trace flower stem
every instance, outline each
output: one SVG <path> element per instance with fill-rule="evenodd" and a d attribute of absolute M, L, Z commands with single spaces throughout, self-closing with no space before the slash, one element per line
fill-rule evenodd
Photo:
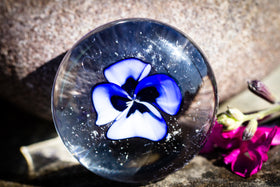
<path fill-rule="evenodd" d="M 265 110 L 260 111 L 252 114 L 244 115 L 244 121 L 248 121 L 254 119 L 260 120 L 267 116 L 277 112 L 280 112 L 280 105 L 276 105 L 272 107 Z"/>

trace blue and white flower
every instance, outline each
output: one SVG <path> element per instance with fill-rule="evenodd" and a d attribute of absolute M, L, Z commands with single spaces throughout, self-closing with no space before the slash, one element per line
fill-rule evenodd
<path fill-rule="evenodd" d="M 176 115 L 178 112 L 181 104 L 182 96 L 179 88 L 174 80 L 170 77 L 164 74 L 156 74 L 148 76 L 151 70 L 151 65 L 143 62 L 137 59 L 132 58 L 130 59 L 122 60 L 108 67 L 104 71 L 104 75 L 109 83 L 105 83 L 99 84 L 93 88 L 92 95 L 92 99 L 94 107 L 97 113 L 96 125 L 100 126 L 108 124 L 112 124 L 111 125 L 107 132 L 107 138 L 115 140 L 137 137 L 145 138 L 154 141 L 158 141 L 164 138 L 167 133 L 167 126 L 165 121 L 160 112 L 160 110 L 170 115 Z"/>

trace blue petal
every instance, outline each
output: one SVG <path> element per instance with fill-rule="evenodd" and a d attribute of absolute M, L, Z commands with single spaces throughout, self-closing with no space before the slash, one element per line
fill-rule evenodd
<path fill-rule="evenodd" d="M 141 80 L 148 75 L 151 69 L 151 65 L 143 62 L 137 59 L 131 58 L 132 59 L 128 59 L 120 61 L 112 65 L 105 69 L 104 74 L 106 79 L 110 82 L 116 84 L 120 86 L 124 85 L 126 81 L 128 78 L 132 78 L 135 80 L 139 81 Z"/>
<path fill-rule="evenodd" d="M 140 81 L 135 90 L 135 94 L 139 100 L 149 102 L 154 104 L 158 107 L 163 111 L 171 115 L 176 115 L 179 110 L 181 104 L 182 96 L 179 88 L 174 80 L 168 76 L 163 74 L 157 74 L 145 78 L 141 81 Z"/>
<path fill-rule="evenodd" d="M 104 125 L 114 120 L 120 115 L 122 111 L 119 109 L 124 107 L 122 102 L 118 100 L 115 101 L 117 102 L 112 102 L 112 97 L 113 99 L 116 95 L 116 98 L 123 98 L 123 100 L 129 100 L 129 96 L 127 94 L 122 88 L 117 85 L 109 83 L 108 83 L 98 85 L 93 89 L 92 94 L 92 99 L 94 107 L 97 113 L 97 118 L 96 125 Z M 115 106 L 118 105 L 120 106 Z"/>
<path fill-rule="evenodd" d="M 120 115 L 112 125 L 107 132 L 107 136 L 109 139 L 116 140 L 129 138 L 138 137 L 148 139 L 154 141 L 158 141 L 164 138 L 167 132 L 167 126 L 164 120 L 160 114 L 160 113 L 156 112 L 156 115 L 152 114 L 154 113 L 146 112 L 142 113 L 137 110 L 128 117 L 129 118 L 126 117 L 130 108 L 129 106 L 121 115 Z M 148 108 L 153 107 L 152 105 L 149 105 Z M 156 110 L 154 107 L 153 111 L 157 111 Z"/>

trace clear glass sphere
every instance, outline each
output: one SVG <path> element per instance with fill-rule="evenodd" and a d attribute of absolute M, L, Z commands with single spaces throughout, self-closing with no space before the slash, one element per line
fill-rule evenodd
<path fill-rule="evenodd" d="M 96 174 L 112 180 L 133 183 L 142 183 L 159 180 L 182 167 L 200 151 L 210 133 L 217 106 L 217 90 L 214 75 L 206 59 L 200 50 L 186 35 L 170 26 L 157 21 L 146 19 L 127 19 L 113 22 L 100 27 L 90 32 L 76 43 L 66 54 L 60 66 L 54 83 L 52 97 L 52 109 L 54 122 L 58 133 L 67 148 L 83 166 Z"/>

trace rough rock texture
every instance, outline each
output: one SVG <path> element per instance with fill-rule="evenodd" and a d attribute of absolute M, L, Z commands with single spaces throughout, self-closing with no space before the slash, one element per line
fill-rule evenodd
<path fill-rule="evenodd" d="M 42 154 L 36 162 L 44 166 L 48 163 L 48 167 L 35 168 L 37 172 L 30 176 L 26 162 L 20 152 L 21 145 L 30 145 L 51 138 L 55 136 L 55 130 L 52 123 L 35 117 L 19 110 L 5 101 L 0 100 L 0 106 L 5 108 L 2 114 L 0 129 L 0 145 L 1 149 L 0 160 L 0 186 L 9 186 L 13 187 L 22 186 L 36 186 L 85 187 L 91 186 L 102 187 L 114 186 L 121 187 L 135 187 L 140 185 L 131 185 L 107 180 L 92 173 L 80 165 L 74 165 L 68 162 L 64 162 L 55 157 L 44 158 Z M 174 187 L 195 186 L 199 187 L 236 186 L 249 186 L 253 187 L 274 186 L 280 186 L 280 146 L 274 146 L 268 153 L 268 161 L 264 163 L 260 172 L 249 178 L 242 178 L 232 173 L 228 167 L 224 165 L 219 153 L 205 156 L 197 156 L 184 168 L 170 175 L 163 180 L 151 184 L 139 186 L 156 187 Z M 280 118 L 276 123 L 280 124 Z M 49 151 L 49 156 L 53 153 Z"/>
<path fill-rule="evenodd" d="M 31 0 L 23 1 L 5 0 L 0 2 L 0 96 L 4 97 L 30 111 L 50 120 L 50 96 L 52 84 L 57 68 L 66 51 L 80 38 L 91 30 L 110 21 L 122 18 L 135 17 L 143 17 L 156 19 L 172 25 L 186 33 L 197 43 L 207 56 L 215 72 L 218 84 L 220 99 L 223 100 L 245 87 L 244 80 L 262 77 L 279 64 L 280 54 L 280 4 L 278 0 L 240 1 L 182 1 L 178 0 L 172 1 L 156 1 L 142 0 L 132 1 L 94 0 L 90 1 L 50 0 L 43 1 Z"/>

